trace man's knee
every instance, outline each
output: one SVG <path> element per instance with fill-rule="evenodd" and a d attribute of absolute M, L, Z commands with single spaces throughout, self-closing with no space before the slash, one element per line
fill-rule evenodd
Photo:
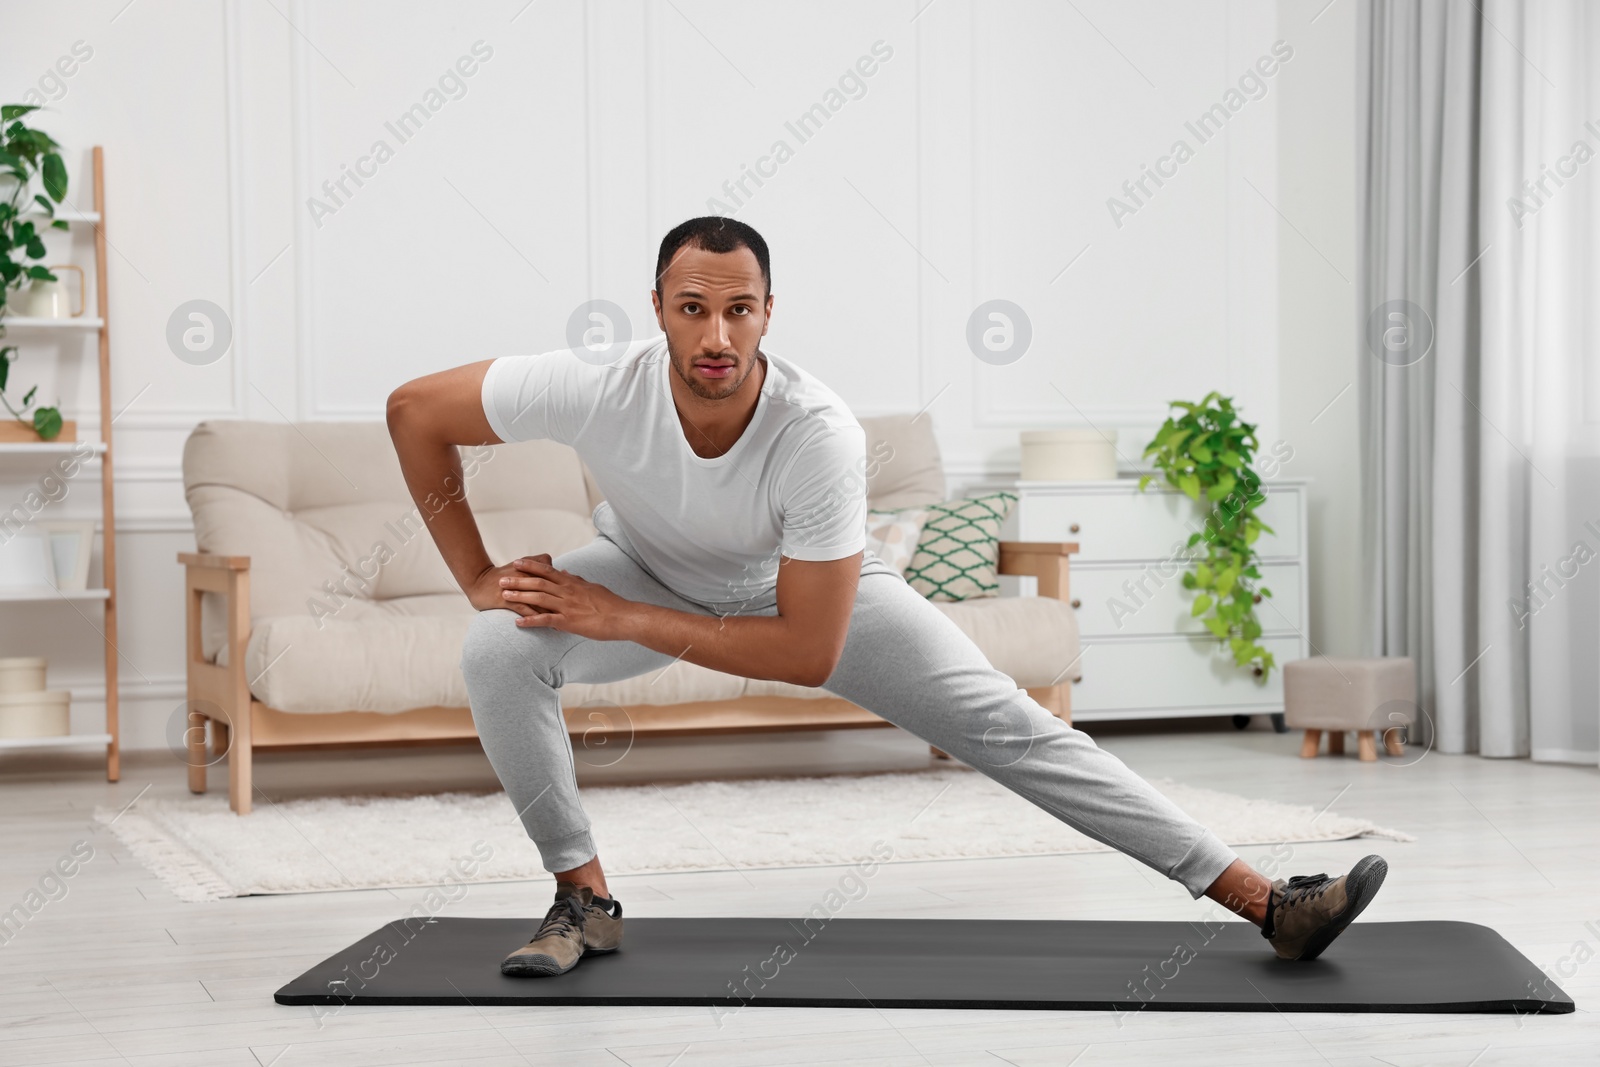
<path fill-rule="evenodd" d="M 521 617 L 511 609 L 497 609 L 479 611 L 471 621 L 463 641 L 461 656 L 458 665 L 469 684 L 476 680 L 502 676 L 509 670 L 525 671 L 531 667 L 544 680 L 549 681 L 549 666 L 555 657 L 553 633 L 546 629 L 517 627 L 516 620 Z"/>

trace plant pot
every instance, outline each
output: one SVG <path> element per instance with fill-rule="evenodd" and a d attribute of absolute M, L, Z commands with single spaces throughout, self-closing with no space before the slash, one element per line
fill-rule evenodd
<path fill-rule="evenodd" d="M 20 693 L 0 693 L 0 738 L 18 738 L 64 736 L 70 733 L 70 691 L 62 689 Z"/>
<path fill-rule="evenodd" d="M 7 414 L 0 416 L 0 443 L 40 443 L 45 441 L 30 425 L 20 422 Z M 56 437 L 49 439 L 50 443 L 73 442 L 77 441 L 77 425 L 75 420 L 63 420 L 61 431 Z"/>
<path fill-rule="evenodd" d="M 33 693 L 44 690 L 46 686 L 46 660 L 42 657 L 0 657 L 0 694 Z"/>
<path fill-rule="evenodd" d="M 1098 430 L 1089 428 L 1021 432 L 1021 481 L 1055 481 L 1108 480 L 1117 478 L 1115 442 L 1116 429 Z"/>
<path fill-rule="evenodd" d="M 31 523 L 18 530 L 7 539 L 0 541 L 0 592 L 44 592 L 55 588 L 54 566 L 48 541 L 37 525 Z"/>

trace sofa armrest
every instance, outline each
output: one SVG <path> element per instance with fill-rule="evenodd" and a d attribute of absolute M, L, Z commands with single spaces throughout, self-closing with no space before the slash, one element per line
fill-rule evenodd
<path fill-rule="evenodd" d="M 1036 542 L 1000 541 L 998 573 L 1004 575 L 1033 576 L 1038 580 L 1038 595 L 1064 600 L 1069 600 L 1069 560 L 1071 554 L 1080 550 L 1077 542 Z"/>
<path fill-rule="evenodd" d="M 185 649 L 188 714 L 186 737 L 189 789 L 196 794 L 206 791 L 206 767 L 227 754 L 231 809 L 241 815 L 249 812 L 251 804 L 251 697 L 246 677 L 245 650 L 251 634 L 249 557 L 185 552 L 177 555 L 185 570 L 184 594 L 186 623 Z M 202 632 L 202 599 L 206 593 L 220 594 L 227 623 L 228 664 L 222 665 L 205 659 Z M 206 758 L 206 721 L 211 721 L 213 754 Z"/>
<path fill-rule="evenodd" d="M 186 660 L 193 675 L 193 665 L 216 666 L 204 656 L 201 619 L 202 594 L 209 593 L 221 594 L 226 621 L 229 668 L 243 674 L 243 649 L 250 636 L 249 557 L 180 552 L 177 559 L 185 568 L 186 640 Z"/>
<path fill-rule="evenodd" d="M 248 571 L 251 559 L 247 556 L 227 556 L 209 553 L 187 552 L 179 552 L 178 561 L 191 569 L 197 567 L 216 569 Z"/>

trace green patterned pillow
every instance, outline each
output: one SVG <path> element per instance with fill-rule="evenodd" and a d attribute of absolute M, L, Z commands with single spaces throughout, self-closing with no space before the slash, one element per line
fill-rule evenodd
<path fill-rule="evenodd" d="M 1003 491 L 968 499 L 954 500 L 928 506 L 928 512 L 914 556 L 905 571 L 906 581 L 931 601 L 955 601 L 998 596 L 998 533 L 1018 499 L 1014 494 Z"/>

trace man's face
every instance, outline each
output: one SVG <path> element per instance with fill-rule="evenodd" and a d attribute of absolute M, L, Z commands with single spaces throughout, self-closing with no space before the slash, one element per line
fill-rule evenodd
<path fill-rule="evenodd" d="M 737 394 L 754 368 L 760 339 L 767 331 L 773 298 L 769 293 L 763 300 L 764 282 L 756 256 L 745 246 L 728 253 L 714 253 L 689 245 L 679 249 L 661 278 L 659 292 L 651 290 L 658 321 L 666 336 L 673 371 L 695 395 L 708 400 L 724 399 Z"/>

